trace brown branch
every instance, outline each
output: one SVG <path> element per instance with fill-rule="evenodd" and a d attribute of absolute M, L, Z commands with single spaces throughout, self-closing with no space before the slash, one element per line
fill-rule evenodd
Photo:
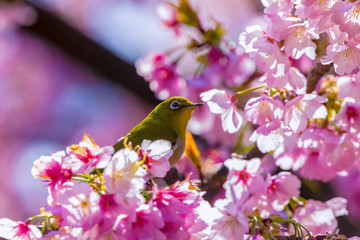
<path fill-rule="evenodd" d="M 39 36 L 47 40 L 66 53 L 73 58 L 86 64 L 93 69 L 110 80 L 119 84 L 131 91 L 150 104 L 158 105 L 159 101 L 155 97 L 153 92 L 149 88 L 148 83 L 144 81 L 144 79 L 138 75 L 134 66 L 126 62 L 102 46 L 86 36 L 78 30 L 71 26 L 51 12 L 38 7 L 35 3 L 27 2 L 37 13 L 37 20 L 33 25 L 20 27 L 20 30 L 25 31 L 31 34 Z"/>
<path fill-rule="evenodd" d="M 213 175 L 213 177 L 206 182 L 203 182 L 200 187 L 201 190 L 206 192 L 203 198 L 209 202 L 212 203 L 214 199 L 217 194 L 221 189 L 227 178 L 228 173 L 228 169 L 224 166 L 223 167 L 219 169 L 217 173 Z"/>
<path fill-rule="evenodd" d="M 314 91 L 319 81 L 326 73 L 330 73 L 331 70 L 333 66 L 333 64 L 325 65 L 320 64 L 322 63 L 318 63 L 316 67 L 311 71 L 307 79 L 307 93 L 310 93 Z"/>

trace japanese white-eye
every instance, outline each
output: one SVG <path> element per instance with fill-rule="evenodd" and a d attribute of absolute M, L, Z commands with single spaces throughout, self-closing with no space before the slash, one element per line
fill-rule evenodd
<path fill-rule="evenodd" d="M 124 147 L 124 140 L 127 139 L 127 143 L 131 143 L 133 147 L 140 145 L 144 139 L 154 141 L 160 139 L 168 140 L 172 145 L 173 154 L 169 160 L 172 167 L 180 158 L 184 152 L 185 147 L 186 131 L 187 125 L 194 110 L 204 104 L 200 103 L 195 104 L 183 97 L 171 97 L 155 107 L 144 120 L 132 129 L 126 136 L 121 138 L 114 146 L 116 152 Z"/>

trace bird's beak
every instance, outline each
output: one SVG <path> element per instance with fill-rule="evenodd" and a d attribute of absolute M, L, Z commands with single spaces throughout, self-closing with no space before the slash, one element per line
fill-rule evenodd
<path fill-rule="evenodd" d="M 186 106 L 186 108 L 195 108 L 199 107 L 203 105 L 203 103 L 197 103 L 193 104 Z"/>

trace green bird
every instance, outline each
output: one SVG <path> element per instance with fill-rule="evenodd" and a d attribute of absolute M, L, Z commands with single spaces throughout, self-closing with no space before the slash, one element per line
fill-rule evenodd
<path fill-rule="evenodd" d="M 114 146 L 116 152 L 123 148 L 124 148 L 124 140 L 127 139 L 127 143 L 131 142 L 132 146 L 134 147 L 141 144 L 144 139 L 153 141 L 161 139 L 169 141 L 172 145 L 173 154 L 169 160 L 172 167 L 180 158 L 184 152 L 186 141 L 186 130 L 188 122 L 189 121 L 194 110 L 198 107 L 203 105 L 203 103 L 194 103 L 183 97 L 171 97 L 155 107 L 143 121 L 136 126 L 125 136 L 119 139 L 117 143 Z"/>

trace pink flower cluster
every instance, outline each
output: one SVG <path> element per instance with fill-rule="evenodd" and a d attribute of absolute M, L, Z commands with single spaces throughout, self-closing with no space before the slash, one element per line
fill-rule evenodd
<path fill-rule="evenodd" d="M 49 191 L 48 206 L 40 210 L 40 214 L 30 218 L 23 222 L 16 222 L 6 218 L 0 219 L 0 237 L 8 239 L 177 239 L 250 239 L 249 231 L 259 230 L 262 225 L 250 225 L 248 220 L 255 217 L 254 212 L 261 211 L 259 218 L 266 218 L 284 210 L 291 200 L 299 197 L 300 180 L 289 172 L 281 172 L 272 176 L 262 168 L 260 159 L 243 160 L 237 156 L 225 161 L 225 165 L 230 171 L 224 184 L 225 196 L 216 200 L 212 207 L 203 197 L 204 193 L 197 186 L 198 180 L 189 180 L 190 175 L 183 181 L 177 181 L 173 185 L 160 188 L 149 176 L 158 173 L 162 176 L 169 170 L 169 166 L 162 163 L 172 155 L 168 141 L 160 140 L 152 142 L 145 140 L 137 151 L 127 147 L 113 154 L 112 147 L 98 147 L 89 135 L 85 135 L 83 141 L 67 148 L 67 156 L 64 151 L 47 156 L 43 156 L 34 162 L 32 172 L 35 177 L 43 178 L 48 185 Z M 337 225 L 336 216 L 347 214 L 345 198 L 334 198 L 325 203 L 313 200 L 303 201 L 303 206 L 295 207 L 292 218 L 298 221 L 297 226 L 301 224 L 314 234 L 336 231 Z M 283 228 L 281 234 L 292 234 L 292 228 Z M 148 180 L 153 186 L 147 185 Z"/>
<path fill-rule="evenodd" d="M 360 26 L 359 22 L 360 2 L 356 1 L 331 0 L 327 1 L 311 0 L 260 0 L 264 7 L 264 13 L 255 24 L 247 26 L 239 35 L 238 45 L 226 39 L 225 32 L 219 23 L 215 23 L 208 27 L 195 11 L 196 6 L 185 0 L 181 0 L 162 5 L 160 13 L 164 25 L 174 31 L 182 52 L 178 55 L 167 51 L 166 56 L 174 55 L 181 56 L 171 63 L 176 67 L 186 83 L 180 92 L 172 92 L 195 100 L 202 99 L 209 108 L 195 113 L 195 121 L 190 123 L 190 128 L 205 138 L 210 145 L 224 146 L 240 153 L 249 153 L 254 143 L 266 159 L 273 159 L 277 167 L 294 173 L 303 178 L 327 182 L 338 176 L 344 177 L 353 171 L 360 172 L 360 136 L 359 132 L 360 110 L 359 100 L 360 80 L 359 70 L 360 64 Z M 224 164 L 230 171 L 228 180 L 225 184 L 226 200 L 219 201 L 219 211 L 230 216 L 229 224 L 236 222 L 241 225 L 245 218 L 243 210 L 236 209 L 244 207 L 246 196 L 242 191 L 251 191 L 250 195 L 263 214 L 278 211 L 289 198 L 273 197 L 268 195 L 271 191 L 262 189 L 257 192 L 253 187 L 263 186 L 258 181 L 271 181 L 262 177 L 253 179 L 241 186 L 241 191 L 234 191 L 237 200 L 230 197 L 231 189 L 243 181 L 231 179 L 232 165 Z M 326 208 L 325 212 L 332 213 L 334 219 L 339 213 L 328 204 L 323 205 L 310 201 L 304 205 L 314 210 Z M 247 94 L 262 85 L 266 88 L 261 93 L 255 92 Z M 295 182 L 293 175 L 281 174 L 282 178 L 290 178 L 289 182 Z M 319 231 L 324 229 L 310 226 L 310 231 Z M 250 179 L 251 173 L 239 171 Z M 305 213 L 299 210 L 297 220 L 303 219 L 299 216 Z M 237 231 L 246 232 L 247 227 Z M 139 64 L 147 61 L 140 59 Z M 167 88 L 168 92 L 176 88 Z M 334 223 L 326 223 L 328 227 Z M 293 190 L 298 186 L 294 183 Z M 240 201 L 239 207 L 235 202 Z"/>
<path fill-rule="evenodd" d="M 359 4 L 345 1 L 287 1 L 280 5 L 280 1 L 263 1 L 265 8 L 265 17 L 268 22 L 267 28 L 263 28 L 257 25 L 248 27 L 245 32 L 240 34 L 239 43 L 264 73 L 258 80 L 265 82 L 269 89 L 260 97 L 250 99 L 245 106 L 245 119 L 259 126 L 249 139 L 257 144 L 258 148 L 264 153 L 273 153 L 277 165 L 286 170 L 292 169 L 299 172 L 304 178 L 327 181 L 333 178 L 338 174 L 342 175 L 346 174 L 355 166 L 359 166 L 358 153 L 358 130 L 355 123 L 358 116 L 358 107 L 354 98 L 356 89 L 357 75 L 352 74 L 334 78 L 336 83 L 338 78 L 338 87 L 332 90 L 328 87 L 329 91 L 306 93 L 307 79 L 293 64 L 305 58 L 320 61 L 324 64 L 334 63 L 334 69 L 337 74 L 342 75 L 355 71 L 359 68 L 356 39 L 358 34 L 354 34 L 357 24 L 355 14 Z M 330 44 L 327 48 L 325 56 L 318 55 L 314 52 L 318 47 L 313 40 L 319 40 L 319 35 L 325 33 L 329 36 Z"/>
<path fill-rule="evenodd" d="M 262 168 L 260 159 L 243 160 L 236 157 L 225 161 L 225 165 L 229 170 L 229 174 L 227 180 L 224 184 L 225 194 L 225 199 L 220 199 L 215 202 L 214 206 L 221 214 L 214 220 L 215 224 L 214 228 L 213 236 L 222 236 L 222 239 L 243 239 L 247 235 L 243 235 L 249 231 L 249 226 L 245 224 L 247 220 L 247 216 L 251 215 L 254 209 L 260 210 L 261 216 L 265 218 L 275 213 L 281 212 L 289 203 L 289 199 L 295 198 L 299 196 L 300 180 L 294 175 L 289 172 L 281 172 L 275 175 L 266 174 Z M 334 198 L 325 203 L 313 200 L 306 201 L 306 204 L 300 207 L 295 210 L 292 217 L 314 234 L 319 234 L 336 230 L 337 224 L 336 217 L 342 215 L 347 214 L 346 207 L 346 200 L 342 198 Z M 284 230 L 282 234 L 287 235 L 291 230 Z"/>
<path fill-rule="evenodd" d="M 41 210 L 41 214 L 28 219 L 24 222 L 17 222 L 7 219 L 0 219 L 0 237 L 11 239 L 110 239 L 187 239 L 191 237 L 200 239 L 202 232 L 206 227 L 205 223 L 199 217 L 198 208 L 203 200 L 195 182 L 187 179 L 181 182 L 177 182 L 171 186 L 158 189 L 156 184 L 151 188 L 146 186 L 149 176 L 164 177 L 170 167 L 168 160 L 172 154 L 171 144 L 163 140 L 154 141 L 144 140 L 140 148 L 136 151 L 130 148 L 125 148 L 113 154 L 113 147 L 98 147 L 89 135 L 85 135 L 83 141 L 67 148 L 67 155 L 64 150 L 48 156 L 43 156 L 34 162 L 32 172 L 35 178 L 42 178 L 47 184 L 49 191 L 48 206 Z M 36 226 L 32 222 L 37 222 Z"/>
<path fill-rule="evenodd" d="M 171 62 L 169 58 L 163 53 L 152 53 L 140 62 L 138 62 L 136 66 L 139 75 L 143 76 L 146 81 L 150 82 L 150 88 L 156 93 L 158 98 L 162 99 L 166 99 L 170 96 L 176 95 L 186 86 L 185 81 L 178 73 L 175 64 Z"/>

